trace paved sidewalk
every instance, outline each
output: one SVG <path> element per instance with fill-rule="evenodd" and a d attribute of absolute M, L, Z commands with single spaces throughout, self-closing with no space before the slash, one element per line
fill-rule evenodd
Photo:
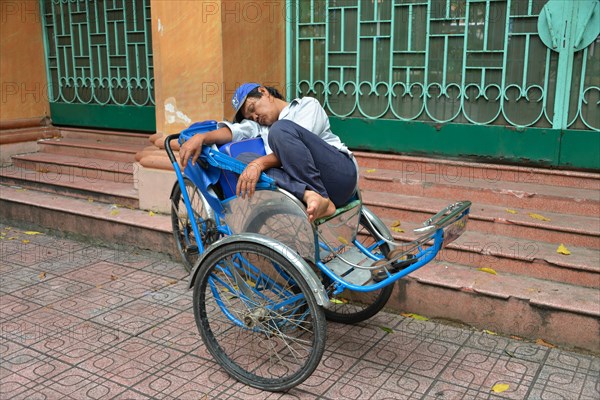
<path fill-rule="evenodd" d="M 476 399 L 496 398 L 519 399 L 600 399 L 600 358 L 456 327 L 382 312 L 362 325 L 351 326 L 329 323 L 326 352 L 318 369 L 308 381 L 287 393 L 262 392 L 241 384 L 226 375 L 207 353 L 197 332 L 192 311 L 191 292 L 187 290 L 187 274 L 180 264 L 157 254 L 133 251 L 129 248 L 109 248 L 14 228 L 0 224 L 0 399 L 250 399 Z M 507 390 L 496 394 L 491 389 L 498 384 L 508 384 Z"/>

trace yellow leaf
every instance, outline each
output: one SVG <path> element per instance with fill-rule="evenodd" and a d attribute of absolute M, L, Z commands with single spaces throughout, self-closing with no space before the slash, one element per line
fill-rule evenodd
<path fill-rule="evenodd" d="M 95 202 L 94 201 L 94 199 L 92 198 L 88 198 L 87 201 L 91 203 Z"/>
<path fill-rule="evenodd" d="M 494 332 L 489 330 L 483 330 L 484 333 L 491 335 L 496 335 L 498 334 Z"/>
<path fill-rule="evenodd" d="M 401 224 L 402 223 L 398 220 L 394 220 L 391 224 L 390 226 L 393 227 L 399 227 Z"/>
<path fill-rule="evenodd" d="M 156 214 L 152 211 L 149 211 L 149 216 L 152 217 Z"/>
<path fill-rule="evenodd" d="M 119 278 L 115 275 L 111 275 L 110 277 L 111 281 L 115 281 Z"/>
<path fill-rule="evenodd" d="M 560 254 L 566 255 L 570 255 L 572 253 L 561 243 L 557 249 L 556 252 Z"/>
<path fill-rule="evenodd" d="M 501 383 L 497 383 L 499 384 L 494 385 L 491 390 L 495 393 L 501 393 L 509 389 L 511 387 L 507 384 Z"/>
<path fill-rule="evenodd" d="M 173 285 L 177 284 L 178 281 L 176 280 L 171 280 L 167 281 L 167 284 L 169 285 Z"/>
<path fill-rule="evenodd" d="M 42 235 L 43 233 L 35 231 L 26 231 L 22 233 L 25 233 L 23 234 L 30 235 Z"/>
<path fill-rule="evenodd" d="M 491 274 L 496 275 L 497 275 L 496 271 L 494 269 L 490 268 L 478 268 L 477 270 Z"/>
<path fill-rule="evenodd" d="M 536 342 L 536 344 L 544 346 L 550 348 L 555 348 L 556 346 L 550 343 L 545 341 L 542 339 L 537 339 Z"/>
<path fill-rule="evenodd" d="M 27 244 L 31 241 L 28 240 L 22 240 L 22 243 Z"/>
<path fill-rule="evenodd" d="M 506 213 L 507 212 L 511 214 L 516 214 L 519 213 L 515 210 L 511 209 L 506 209 Z"/>
<path fill-rule="evenodd" d="M 9 237 L 8 240 L 14 240 L 18 238 L 15 237 Z"/>
<path fill-rule="evenodd" d="M 349 243 L 347 239 L 346 239 L 342 236 L 338 236 L 337 238 L 339 242 L 345 245 L 348 245 Z"/>
<path fill-rule="evenodd" d="M 372 173 L 376 171 L 376 169 L 367 169 L 366 172 L 368 173 Z"/>
<path fill-rule="evenodd" d="M 345 303 L 341 300 L 336 298 L 331 298 L 330 301 L 331 303 L 338 304 L 343 304 Z"/>
<path fill-rule="evenodd" d="M 391 227 L 391 230 L 397 232 L 401 233 L 405 232 L 402 228 L 396 227 Z"/>
<path fill-rule="evenodd" d="M 45 272 L 41 272 L 38 276 L 40 280 L 42 280 L 46 277 L 46 273 Z"/>
<path fill-rule="evenodd" d="M 551 221 L 550 219 L 542 215 L 534 213 L 530 213 L 528 214 L 531 218 L 543 221 Z"/>
<path fill-rule="evenodd" d="M 430 320 L 429 319 L 423 316 L 417 314 L 411 313 L 401 313 L 401 315 L 408 318 L 412 318 L 416 320 L 426 321 Z"/>
<path fill-rule="evenodd" d="M 115 209 L 111 211 L 111 215 L 115 216 L 119 214 L 121 212 L 117 209 Z"/>

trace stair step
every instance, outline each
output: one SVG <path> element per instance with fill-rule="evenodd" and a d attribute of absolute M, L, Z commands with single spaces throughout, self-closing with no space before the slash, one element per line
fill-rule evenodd
<path fill-rule="evenodd" d="M 469 222 L 466 232 L 454 242 L 450 244 L 440 252 L 437 259 L 442 262 L 457 263 L 475 268 L 490 268 L 498 272 L 520 275 L 589 287 L 600 287 L 600 279 L 599 250 L 568 245 L 570 256 L 557 253 L 558 244 L 542 242 L 538 240 L 523 240 L 512 237 L 487 234 L 473 230 Z M 398 232 L 391 228 L 394 239 L 400 242 L 407 242 L 418 239 L 412 230 L 421 224 L 409 223 L 401 223 L 401 229 L 405 232 Z M 392 221 L 384 218 L 383 222 L 389 227 Z"/>
<path fill-rule="evenodd" d="M 7 186 L 0 186 L 0 213 L 3 219 L 31 223 L 49 228 L 81 235 L 114 243 L 129 244 L 140 248 L 147 249 L 173 254 L 177 252 L 172 234 L 170 216 L 156 213 L 152 215 L 147 211 L 124 208 L 116 208 L 108 204 L 83 200 L 35 190 L 25 190 Z"/>
<path fill-rule="evenodd" d="M 437 176 L 439 180 L 453 181 L 466 179 L 471 180 L 482 180 L 492 182 L 514 182 L 528 184 L 538 184 L 600 190 L 600 173 L 563 170 L 556 170 L 541 168 L 468 162 L 408 156 L 361 152 L 353 152 L 360 166 L 366 169 L 384 169 L 397 171 L 407 179 L 423 181 L 422 176 L 432 174 Z"/>
<path fill-rule="evenodd" d="M 112 203 L 132 207 L 137 207 L 139 203 L 137 191 L 133 187 L 132 183 L 126 183 L 116 182 L 99 179 L 89 179 L 85 177 L 73 175 L 58 175 L 51 172 L 35 171 L 12 166 L 8 167 L 0 168 L 0 183 L 5 185 L 22 187 L 50 193 L 63 194 L 74 197 L 86 199 L 91 199 L 106 203 Z"/>
<path fill-rule="evenodd" d="M 125 132 L 88 129 L 60 127 L 57 130 L 61 137 L 71 139 L 83 139 L 98 142 L 126 143 L 141 146 L 148 146 L 150 143 L 149 138 L 149 134 Z"/>
<path fill-rule="evenodd" d="M 50 153 L 90 158 L 129 162 L 133 162 L 136 153 L 142 150 L 145 146 L 142 145 L 103 141 L 96 141 L 77 138 L 60 138 L 58 139 L 47 139 L 39 141 L 40 151 Z"/>
<path fill-rule="evenodd" d="M 598 303 L 598 289 L 583 287 L 517 275 L 502 273 L 495 275 L 475 270 L 465 265 L 442 262 L 433 262 L 416 271 L 398 284 L 387 307 L 399 310 L 405 310 L 430 317 L 460 321 L 481 329 L 485 329 L 494 332 L 501 332 L 532 339 L 541 338 L 555 344 L 564 344 L 596 352 L 600 351 L 598 336 L 600 329 L 600 307 Z"/>
<path fill-rule="evenodd" d="M 72 175 L 84 177 L 88 180 L 93 180 L 100 179 L 108 181 L 134 184 L 133 177 L 134 169 L 136 164 L 132 162 L 114 161 L 102 159 L 86 158 L 61 154 L 47 153 L 38 153 L 21 154 L 12 157 L 15 166 L 21 168 L 46 173 L 52 174 L 56 176 L 65 175 Z"/>
<path fill-rule="evenodd" d="M 487 204 L 474 203 L 471 208 L 469 230 L 476 230 L 484 233 L 501 235 L 530 240 L 533 239 L 547 242 L 600 249 L 600 225 L 597 217 L 589 216 L 577 216 L 543 211 L 501 207 Z M 421 223 L 449 204 L 449 200 L 430 198 L 425 198 L 389 193 L 369 191 L 362 191 L 362 200 L 378 217 L 405 222 Z M 546 221 L 535 219 L 531 216 L 536 214 L 550 220 Z"/>
<path fill-rule="evenodd" d="M 484 180 L 463 179 L 454 181 L 445 181 L 434 175 L 424 175 L 421 180 L 405 179 L 400 172 L 380 169 L 372 172 L 361 168 L 360 187 L 364 190 L 398 193 L 427 198 L 454 198 L 469 199 L 474 202 L 557 212 L 591 216 L 600 215 L 600 190 L 562 187 L 514 182 L 488 182 Z"/>

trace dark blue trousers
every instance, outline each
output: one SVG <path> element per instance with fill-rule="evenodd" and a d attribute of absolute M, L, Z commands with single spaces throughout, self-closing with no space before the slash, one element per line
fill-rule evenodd
<path fill-rule="evenodd" d="M 302 201 L 305 190 L 311 190 L 332 201 L 336 207 L 344 205 L 348 202 L 356 190 L 357 178 L 357 172 L 355 164 L 349 155 L 340 151 L 316 135 L 290 120 L 279 120 L 269 128 L 268 144 L 281 163 L 281 168 L 272 168 L 266 171 L 267 175 L 273 178 L 280 187 L 288 191 Z M 237 158 L 248 163 L 259 156 L 252 153 L 244 153 Z"/>

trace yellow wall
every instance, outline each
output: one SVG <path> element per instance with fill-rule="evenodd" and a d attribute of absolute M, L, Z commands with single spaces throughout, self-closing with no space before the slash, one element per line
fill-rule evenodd
<path fill-rule="evenodd" d="M 153 27 L 152 32 L 154 65 L 157 132 L 163 135 L 178 132 L 192 122 L 208 119 L 230 119 L 233 115 L 230 99 L 237 86 L 246 81 L 257 81 L 285 90 L 285 1 L 253 2 L 240 0 L 202 1 L 195 0 L 183 1 L 151 0 L 151 8 Z"/>
<path fill-rule="evenodd" d="M 42 23 L 39 11 L 38 1 L 34 0 L 12 1 L 0 0 L 0 121 L 4 122 L 13 120 L 39 118 L 49 115 L 49 108 L 44 50 L 43 46 Z"/>

